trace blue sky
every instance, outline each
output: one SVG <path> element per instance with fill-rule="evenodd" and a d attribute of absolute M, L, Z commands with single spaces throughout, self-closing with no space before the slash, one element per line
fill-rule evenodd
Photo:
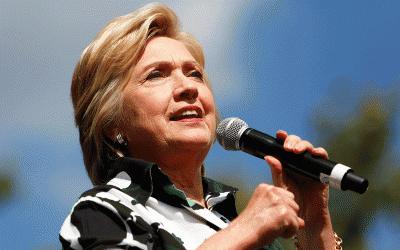
<path fill-rule="evenodd" d="M 309 122 L 312 113 L 330 93 L 336 79 L 347 79 L 346 90 L 359 97 L 368 85 L 384 90 L 393 87 L 393 83 L 400 80 L 400 36 L 398 29 L 400 22 L 400 2 L 394 1 L 203 1 L 199 3 L 192 1 L 165 1 L 179 16 L 183 29 L 195 35 L 203 45 L 206 55 L 206 69 L 213 84 L 216 98 L 222 117 L 239 116 L 256 128 L 272 134 L 278 129 L 284 129 L 306 138 L 315 138 Z M 16 162 L 16 167 L 0 166 L 3 171 L 8 171 L 16 176 L 15 195 L 7 204 L 0 205 L 0 242 L 3 248 L 24 249 L 58 248 L 57 235 L 62 221 L 81 192 L 90 187 L 83 165 L 69 97 L 70 80 L 73 68 L 82 50 L 108 20 L 142 6 L 145 2 L 115 1 L 44 1 L 0 1 L 0 73 L 1 77 L 0 106 L 0 159 Z M 236 173 L 252 188 L 260 182 L 271 181 L 267 167 L 259 160 L 238 152 L 225 152 L 216 144 L 207 160 L 208 174 L 217 177 Z M 388 223 L 389 219 L 383 215 L 370 230 L 370 249 L 395 249 L 400 243 L 399 237 L 394 237 L 400 230 L 398 225 Z M 348 109 L 353 110 L 354 100 L 348 100 Z M 394 142 L 400 146 L 398 133 Z M 379 248 L 374 242 L 385 242 Z"/>

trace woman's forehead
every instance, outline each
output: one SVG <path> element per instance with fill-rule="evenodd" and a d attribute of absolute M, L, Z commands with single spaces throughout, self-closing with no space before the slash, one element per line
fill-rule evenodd
<path fill-rule="evenodd" d="M 154 65 L 162 63 L 167 63 L 171 64 L 180 65 L 190 63 L 195 65 L 201 67 L 200 65 L 182 42 L 168 37 L 156 37 L 148 41 L 143 53 L 136 64 L 134 71 L 138 73 L 144 71 Z"/>
<path fill-rule="evenodd" d="M 148 42 L 142 55 L 137 62 L 136 67 L 141 68 L 145 67 L 152 64 L 159 62 L 170 62 L 179 64 L 190 61 L 195 62 L 197 61 L 195 59 L 183 43 L 177 40 L 171 38 L 165 37 L 155 37 Z"/>

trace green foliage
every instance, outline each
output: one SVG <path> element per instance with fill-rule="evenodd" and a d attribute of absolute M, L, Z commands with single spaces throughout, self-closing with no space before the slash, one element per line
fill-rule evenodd
<path fill-rule="evenodd" d="M 4 203 L 5 202 L 13 195 L 14 189 L 14 180 L 12 172 L 15 171 L 15 164 L 13 161 L 2 159 L 0 159 L 0 204 Z"/>
<path fill-rule="evenodd" d="M 5 175 L 0 174 L 0 202 L 1 202 L 11 196 L 12 182 L 10 177 Z"/>
<path fill-rule="evenodd" d="M 332 159 L 350 166 L 354 169 L 356 173 L 370 180 L 369 190 L 362 195 L 350 192 L 342 192 L 331 190 L 330 195 L 330 206 L 335 230 L 342 236 L 346 249 L 366 249 L 367 245 L 364 240 L 368 227 L 373 223 L 378 213 L 383 212 L 390 213 L 395 220 L 400 221 L 400 216 L 398 212 L 400 208 L 400 168 L 394 147 L 395 124 L 398 110 L 396 110 L 399 104 L 396 90 L 392 90 L 386 93 L 375 88 L 362 97 L 357 109 L 353 113 L 343 115 L 345 109 L 340 105 L 324 105 L 331 110 L 318 110 L 314 120 L 314 125 L 319 134 L 320 143 L 327 149 Z M 335 118 L 325 114 L 335 114 Z"/>
<path fill-rule="evenodd" d="M 317 137 L 313 142 L 317 145 L 322 145 L 330 153 L 330 158 L 352 167 L 356 173 L 370 180 L 369 188 L 365 194 L 361 195 L 348 191 L 344 192 L 334 190 L 330 190 L 330 208 L 335 231 L 344 239 L 344 249 L 368 249 L 365 239 L 368 228 L 381 212 L 388 213 L 399 223 L 400 223 L 400 182 L 399 150 L 395 149 L 395 135 L 400 132 L 396 124 L 399 114 L 399 92 L 397 88 L 400 84 L 396 83 L 395 88 L 384 91 L 378 88 L 374 88 L 352 91 L 347 86 L 349 82 L 345 79 L 339 79 L 335 84 L 332 94 L 318 108 L 312 118 Z M 244 209 L 252 192 L 239 176 L 226 177 L 222 182 L 231 183 L 240 189 L 237 198 L 237 204 L 240 211 Z M 285 249 L 293 249 L 293 242 L 290 240 L 280 239 Z"/>

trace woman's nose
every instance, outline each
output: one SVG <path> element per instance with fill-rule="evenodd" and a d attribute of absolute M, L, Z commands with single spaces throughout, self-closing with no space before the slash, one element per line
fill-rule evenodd
<path fill-rule="evenodd" d="M 182 75 L 177 77 L 176 81 L 176 86 L 174 90 L 174 98 L 177 100 L 195 100 L 198 96 L 198 89 L 195 83 L 189 78 L 182 74 Z"/>

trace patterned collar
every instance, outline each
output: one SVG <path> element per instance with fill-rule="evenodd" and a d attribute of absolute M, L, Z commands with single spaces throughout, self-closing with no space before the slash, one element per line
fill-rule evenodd
<path fill-rule="evenodd" d="M 107 176 L 107 184 L 118 188 L 125 193 L 135 198 L 136 201 L 144 205 L 151 196 L 163 202 L 176 207 L 188 207 L 195 210 L 203 208 L 201 206 L 190 199 L 180 190 L 175 187 L 168 177 L 160 169 L 156 164 L 137 159 L 126 157 L 122 157 L 111 162 Z M 234 195 L 237 191 L 237 189 L 215 181 L 203 176 L 203 180 L 204 197 L 209 210 L 224 211 L 226 217 L 230 220 L 237 216 L 234 199 Z"/>

